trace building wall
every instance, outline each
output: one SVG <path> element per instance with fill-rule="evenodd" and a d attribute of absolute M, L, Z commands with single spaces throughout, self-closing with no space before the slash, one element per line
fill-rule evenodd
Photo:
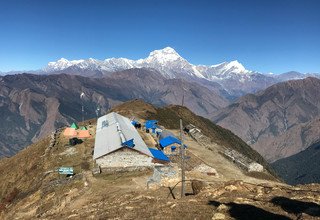
<path fill-rule="evenodd" d="M 180 150 L 180 145 L 176 144 L 171 144 L 173 145 L 170 145 L 164 148 L 163 151 L 165 155 L 174 155 L 179 154 Z M 176 146 L 176 147 L 175 151 L 172 151 L 171 148 L 172 146 Z"/>
<path fill-rule="evenodd" d="M 136 151 L 132 149 L 127 148 L 123 148 L 104 156 L 97 159 L 96 160 L 97 165 L 99 165 L 102 169 L 105 168 L 116 168 L 145 167 L 149 167 L 154 165 L 152 162 L 152 157 L 147 156 Z"/>

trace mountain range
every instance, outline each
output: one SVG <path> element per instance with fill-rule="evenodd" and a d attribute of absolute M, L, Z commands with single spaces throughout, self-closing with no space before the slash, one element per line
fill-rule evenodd
<path fill-rule="evenodd" d="M 196 65 L 189 63 L 186 59 L 182 57 L 171 47 L 167 47 L 160 50 L 155 50 L 150 53 L 149 56 L 143 59 L 133 60 L 125 58 L 110 58 L 103 60 L 92 59 L 94 58 L 75 60 L 69 60 L 62 58 L 54 62 L 50 62 L 40 70 L 30 71 L 20 71 L 20 73 L 26 72 L 40 74 L 58 74 L 63 73 L 75 75 L 79 75 L 89 77 L 104 77 L 112 73 L 134 68 L 150 68 L 156 70 L 164 77 L 168 79 L 177 78 L 181 78 L 192 82 L 196 82 L 211 89 L 212 88 L 223 90 L 224 97 L 232 101 L 239 97 L 248 93 L 253 93 L 279 82 L 295 79 L 300 79 L 311 76 L 315 77 L 319 77 L 320 75 L 316 73 L 307 73 L 291 72 L 280 74 L 261 73 L 256 71 L 248 70 L 239 62 L 236 60 L 213 65 Z M 19 71 L 15 71 L 9 73 L 19 73 Z"/>
<path fill-rule="evenodd" d="M 292 71 L 287 73 L 277 75 L 268 73 L 264 74 L 256 71 L 248 70 L 239 62 L 236 60 L 213 65 L 194 65 L 190 63 L 182 57 L 171 47 L 167 47 L 163 49 L 152 51 L 146 59 L 132 60 L 125 58 L 111 58 L 103 60 L 89 59 L 76 60 L 70 61 L 63 58 L 55 62 L 49 62 L 47 66 L 42 69 L 42 72 L 46 74 L 64 73 L 88 76 L 101 77 L 110 73 L 124 70 L 132 68 L 151 68 L 156 70 L 162 74 L 165 78 L 182 78 L 191 81 L 195 81 L 210 88 L 217 86 L 217 82 L 225 91 L 225 98 L 233 99 L 241 96 L 245 94 L 258 91 L 276 83 L 293 79 L 301 79 L 309 76 L 320 77 L 319 74 L 312 73 L 304 74 Z"/>
<path fill-rule="evenodd" d="M 224 107 L 229 103 L 222 96 L 207 88 L 195 83 L 191 83 L 182 79 L 167 79 L 161 76 L 159 72 L 148 69 L 132 69 L 118 72 L 102 78 L 91 78 L 75 75 L 64 74 L 50 75 L 39 75 L 27 74 L 9 75 L 0 77 L 0 118 L 1 122 L 0 129 L 0 156 L 11 156 L 29 144 L 47 135 L 56 128 L 66 125 L 74 121 L 81 121 L 81 106 L 83 101 L 85 113 L 84 118 L 87 119 L 96 117 L 96 112 L 99 108 L 98 114 L 103 114 L 110 108 L 115 105 L 129 100 L 139 98 L 160 106 L 171 104 L 182 103 L 200 115 L 207 117 L 213 111 Z M 86 95 L 81 101 L 80 96 L 82 92 Z"/>

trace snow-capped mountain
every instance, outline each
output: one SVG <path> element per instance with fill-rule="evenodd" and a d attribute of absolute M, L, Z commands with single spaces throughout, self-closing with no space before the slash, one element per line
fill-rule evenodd
<path fill-rule="evenodd" d="M 114 72 L 132 68 L 152 68 L 158 71 L 168 78 L 179 78 L 183 77 L 192 78 L 201 78 L 213 81 L 232 77 L 232 75 L 237 75 L 242 79 L 245 75 L 249 75 L 254 72 L 245 69 L 243 65 L 237 61 L 225 62 L 217 65 L 207 66 L 190 64 L 187 60 L 183 58 L 171 47 L 163 48 L 165 49 L 152 51 L 148 57 L 144 59 L 134 60 L 123 58 L 111 58 L 103 60 L 96 60 L 91 58 L 86 60 L 75 60 L 69 61 L 63 58 L 55 62 L 50 62 L 43 70 L 47 73 L 61 72 L 68 69 L 76 69 L 106 72 Z"/>
<path fill-rule="evenodd" d="M 236 60 L 229 62 L 225 62 L 214 65 L 195 65 L 190 63 L 182 57 L 171 47 L 167 47 L 163 49 L 152 51 L 147 58 L 136 60 L 132 60 L 125 58 L 109 58 L 104 60 L 88 59 L 74 60 L 70 61 L 63 58 L 55 62 L 50 62 L 42 71 L 47 74 L 64 73 L 92 77 L 101 77 L 116 72 L 134 68 L 143 68 L 154 69 L 168 79 L 176 78 L 180 78 L 197 82 L 211 89 L 225 90 L 228 94 L 229 98 L 235 98 L 245 94 L 255 92 L 266 88 L 278 82 L 299 78 L 304 78 L 308 76 L 314 76 L 319 77 L 319 75 L 315 75 L 292 72 L 278 75 L 274 74 L 263 74 L 255 71 L 247 70 L 241 63 Z"/>

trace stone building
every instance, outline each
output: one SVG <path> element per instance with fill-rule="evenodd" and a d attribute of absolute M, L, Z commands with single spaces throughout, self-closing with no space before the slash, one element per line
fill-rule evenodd
<path fill-rule="evenodd" d="M 129 170 L 138 170 L 159 165 L 167 161 L 157 156 L 163 152 L 155 152 L 155 150 L 150 150 L 145 143 L 138 132 L 129 119 L 116 113 L 113 112 L 99 118 L 98 117 L 97 123 L 95 143 L 93 158 L 102 171 Z"/>

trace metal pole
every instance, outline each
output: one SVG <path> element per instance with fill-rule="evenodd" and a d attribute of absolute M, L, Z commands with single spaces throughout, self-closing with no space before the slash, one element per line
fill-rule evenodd
<path fill-rule="evenodd" d="M 182 119 L 180 119 L 180 136 L 181 144 L 180 148 L 181 160 L 181 185 L 182 183 L 181 188 L 181 198 L 185 196 L 185 160 L 184 162 L 185 158 L 184 148 L 183 139 L 183 132 Z"/>
<path fill-rule="evenodd" d="M 84 112 L 83 99 L 81 97 L 82 107 L 82 122 L 84 122 Z"/>

